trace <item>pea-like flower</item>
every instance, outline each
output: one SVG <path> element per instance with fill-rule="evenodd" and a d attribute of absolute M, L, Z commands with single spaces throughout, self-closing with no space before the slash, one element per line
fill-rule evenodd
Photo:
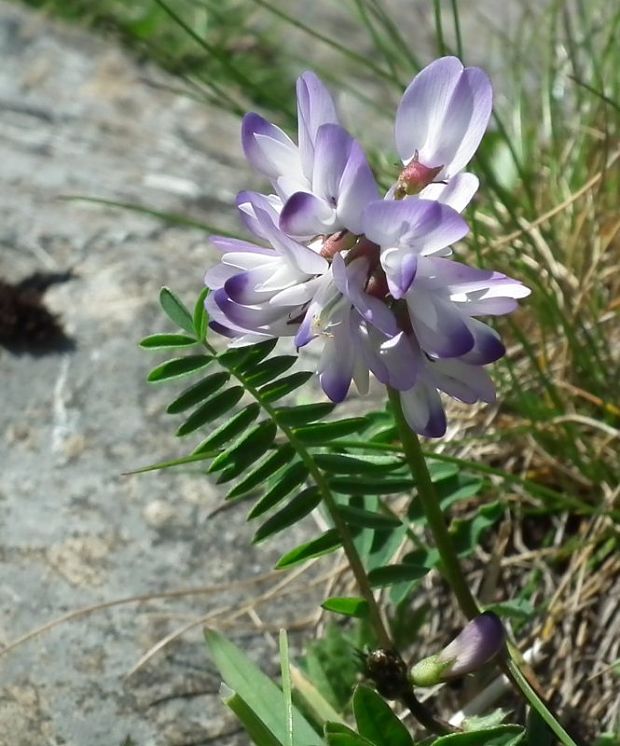
<path fill-rule="evenodd" d="M 505 631 L 501 621 L 493 612 L 484 612 L 469 622 L 459 635 L 439 653 L 424 659 L 413 666 L 409 674 L 412 684 L 422 687 L 431 686 L 475 672 L 499 654 L 505 643 Z"/>
<path fill-rule="evenodd" d="M 415 77 L 404 92 L 396 114 L 395 131 L 396 149 L 405 167 L 391 193 L 398 199 L 416 193 L 422 198 L 442 201 L 460 212 L 466 207 L 478 188 L 477 176 L 463 171 L 475 153 L 487 127 L 492 108 L 492 87 L 487 75 L 479 68 L 463 66 L 456 57 L 443 57 L 432 62 Z"/>
<path fill-rule="evenodd" d="M 378 187 L 361 146 L 338 122 L 333 101 L 328 91 L 313 73 L 306 72 L 297 80 L 298 120 L 298 141 L 297 145 L 278 127 L 268 122 L 257 114 L 252 113 L 245 116 L 242 125 L 242 143 L 246 156 L 253 167 L 270 180 L 282 205 L 280 225 L 290 235 L 305 237 L 334 232 L 344 229 L 361 234 L 361 217 L 366 204 L 378 197 Z"/>
<path fill-rule="evenodd" d="M 294 347 L 319 346 L 318 378 L 325 393 L 335 403 L 344 400 L 353 380 L 361 393 L 367 392 L 369 373 L 399 393 L 405 417 L 413 430 L 428 437 L 441 437 L 447 426 L 440 392 L 467 403 L 495 401 L 493 381 L 482 367 L 500 358 L 505 350 L 497 332 L 477 317 L 509 314 L 530 291 L 519 282 L 497 272 L 473 268 L 451 259 L 452 246 L 466 236 L 469 227 L 460 214 L 479 186 L 476 177 L 463 171 L 478 146 L 489 119 L 492 96 L 489 80 L 481 70 L 464 67 L 455 57 L 436 60 L 415 77 L 402 98 L 396 118 L 396 144 L 404 166 L 398 181 L 382 200 L 360 144 L 339 124 L 331 95 L 313 73 L 304 73 L 297 82 L 298 143 L 255 113 L 243 118 L 242 144 L 251 165 L 270 180 L 276 194 L 239 193 L 236 203 L 242 220 L 259 243 L 215 236 L 211 242 L 223 252 L 221 261 L 204 279 L 212 291 L 206 302 L 212 326 L 239 346 L 271 337 L 292 337 Z"/>

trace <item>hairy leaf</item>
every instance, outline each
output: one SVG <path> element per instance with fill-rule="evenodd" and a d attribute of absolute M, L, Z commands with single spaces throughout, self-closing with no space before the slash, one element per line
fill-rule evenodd
<path fill-rule="evenodd" d="M 218 372 L 208 376 L 184 391 L 167 407 L 167 413 L 172 414 L 177 414 L 195 405 L 211 396 L 223 386 L 230 379 L 230 374 L 226 372 Z"/>
<path fill-rule="evenodd" d="M 295 524 L 307 515 L 319 505 L 321 501 L 321 496 L 316 486 L 305 489 L 284 507 L 261 525 L 254 535 L 253 542 L 257 543 L 278 532 Z"/>
<path fill-rule="evenodd" d="M 150 371 L 147 377 L 147 381 L 153 383 L 167 381 L 185 376 L 205 367 L 211 363 L 213 359 L 210 355 L 191 355 L 184 357 L 171 359 L 159 365 Z"/>
<path fill-rule="evenodd" d="M 257 502 L 248 515 L 248 519 L 252 519 L 262 515 L 278 503 L 288 495 L 297 487 L 304 482 L 308 474 L 308 468 L 301 462 L 296 462 L 286 469 L 283 474 L 279 476 L 277 481 L 273 487 Z"/>
<path fill-rule="evenodd" d="M 184 436 L 193 432 L 204 425 L 216 419 L 230 410 L 238 403 L 244 393 L 243 387 L 235 386 L 216 394 L 205 402 L 191 414 L 187 421 L 180 426 L 177 430 L 177 436 Z"/>

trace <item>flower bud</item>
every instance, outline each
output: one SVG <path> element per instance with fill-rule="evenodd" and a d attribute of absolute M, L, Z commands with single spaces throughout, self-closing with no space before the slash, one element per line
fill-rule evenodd
<path fill-rule="evenodd" d="M 411 681 L 415 686 L 429 687 L 476 671 L 498 654 L 502 650 L 505 640 L 505 632 L 501 621 L 493 612 L 485 612 L 469 622 L 454 640 L 439 653 L 426 658 L 414 665 L 409 675 Z"/>
<path fill-rule="evenodd" d="M 407 196 L 418 194 L 422 189 L 432 183 L 437 175 L 442 171 L 443 165 L 436 167 L 430 167 L 426 166 L 419 161 L 417 152 L 408 164 L 402 170 L 397 181 L 394 195 L 395 199 L 402 199 Z"/>

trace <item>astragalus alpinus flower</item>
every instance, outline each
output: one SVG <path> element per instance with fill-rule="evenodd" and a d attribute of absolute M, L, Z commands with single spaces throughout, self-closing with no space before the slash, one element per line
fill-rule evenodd
<path fill-rule="evenodd" d="M 314 74 L 305 72 L 298 80 L 298 144 L 257 114 L 247 114 L 242 123 L 242 145 L 251 165 L 270 180 L 274 194 L 240 193 L 236 203 L 243 221 L 259 243 L 214 236 L 211 241 L 223 252 L 221 263 L 207 273 L 206 284 L 213 290 L 206 302 L 213 327 L 240 345 L 275 337 L 291 337 L 297 350 L 317 341 L 323 343 L 317 371 L 323 391 L 335 402 L 343 401 L 353 380 L 362 394 L 367 390 L 369 373 L 400 393 L 404 414 L 412 430 L 431 437 L 443 436 L 447 425 L 439 390 L 466 403 L 494 401 L 494 386 L 483 366 L 500 358 L 505 351 L 497 332 L 476 317 L 509 313 L 530 290 L 503 274 L 474 268 L 450 259 L 453 244 L 466 236 L 469 226 L 460 214 L 479 187 L 476 176 L 462 171 L 476 151 L 488 122 L 493 94 L 487 76 L 478 68 L 464 68 L 458 59 L 450 56 L 433 62 L 416 76 L 405 92 L 396 115 L 396 145 L 404 166 L 400 176 L 382 200 L 362 147 L 339 123 L 332 97 Z"/>

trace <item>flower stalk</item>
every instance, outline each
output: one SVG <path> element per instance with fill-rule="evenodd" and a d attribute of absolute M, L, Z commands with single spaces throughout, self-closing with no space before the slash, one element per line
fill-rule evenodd
<path fill-rule="evenodd" d="M 417 484 L 417 496 L 423 509 L 437 549 L 441 559 L 441 571 L 451 588 L 464 615 L 470 620 L 481 614 L 478 605 L 469 587 L 454 546 L 430 476 L 418 438 L 409 427 L 403 413 L 399 393 L 388 387 L 388 394 L 406 458 Z M 513 686 L 539 715 L 564 746 L 579 746 L 531 685 L 515 661 L 515 652 L 509 643 L 499 661 L 499 665 Z"/>

